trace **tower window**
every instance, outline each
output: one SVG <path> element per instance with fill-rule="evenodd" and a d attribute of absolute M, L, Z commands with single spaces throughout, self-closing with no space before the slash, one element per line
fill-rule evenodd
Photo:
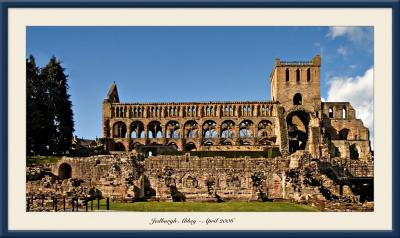
<path fill-rule="evenodd" d="M 293 104 L 296 105 L 302 105 L 302 95 L 300 93 L 296 93 L 293 98 Z"/>
<path fill-rule="evenodd" d="M 311 74 L 310 69 L 307 69 L 307 82 L 310 82 L 311 80 Z"/>
<path fill-rule="evenodd" d="M 333 110 L 331 106 L 328 111 L 329 117 L 329 118 L 333 118 Z"/>
<path fill-rule="evenodd" d="M 296 81 L 299 82 L 300 80 L 300 71 L 298 68 L 296 71 Z"/>
<path fill-rule="evenodd" d="M 284 70 L 286 71 L 286 82 L 290 81 L 289 80 L 289 69 Z"/>
<path fill-rule="evenodd" d="M 347 118 L 347 111 L 345 105 L 342 110 L 342 118 L 345 119 Z"/>

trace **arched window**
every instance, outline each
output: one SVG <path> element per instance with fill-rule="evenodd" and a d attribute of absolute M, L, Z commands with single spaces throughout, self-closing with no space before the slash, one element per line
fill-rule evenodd
<path fill-rule="evenodd" d="M 302 105 L 302 95 L 300 93 L 296 93 L 293 98 L 293 104 L 296 105 Z"/>
<path fill-rule="evenodd" d="M 192 142 L 190 142 L 186 144 L 184 148 L 185 151 L 195 151 L 197 150 L 196 145 Z M 188 157 L 186 157 L 187 161 L 188 163 Z"/>
<path fill-rule="evenodd" d="M 58 173 L 59 178 L 63 179 L 67 179 L 72 177 L 72 169 L 71 165 L 70 165 L 67 163 L 63 163 L 59 166 Z"/>
<path fill-rule="evenodd" d="M 176 121 L 169 121 L 166 126 L 166 138 L 179 138 L 180 130 L 180 126 L 178 122 Z M 161 131 L 160 132 L 161 134 Z"/>
<path fill-rule="evenodd" d="M 328 110 L 329 118 L 333 118 L 333 109 L 331 106 Z"/>
<path fill-rule="evenodd" d="M 307 82 L 310 82 L 311 80 L 311 74 L 310 69 L 307 69 Z"/>
<path fill-rule="evenodd" d="M 296 71 L 296 82 L 300 82 L 300 71 L 298 68 Z"/>
<path fill-rule="evenodd" d="M 342 140 L 347 140 L 348 138 L 348 136 L 350 132 L 350 130 L 346 128 L 345 128 L 339 131 L 339 139 Z"/>
<path fill-rule="evenodd" d="M 353 160 L 358 160 L 360 155 L 359 153 L 360 153 L 359 149 L 357 148 L 356 144 L 354 144 L 350 146 L 350 159 Z"/>
<path fill-rule="evenodd" d="M 347 118 L 347 108 L 344 106 L 342 110 L 342 118 L 345 119 Z"/>
<path fill-rule="evenodd" d="M 114 151 L 125 151 L 125 145 L 124 147 L 123 143 L 119 142 L 115 144 L 114 147 Z"/>
<path fill-rule="evenodd" d="M 253 133 L 254 133 L 253 122 L 249 120 L 245 120 L 239 124 L 239 143 L 242 145 L 250 145 L 252 141 Z"/>
<path fill-rule="evenodd" d="M 139 121 L 136 121 L 131 124 L 131 138 L 144 138 L 144 127 L 143 123 Z"/>
<path fill-rule="evenodd" d="M 127 131 L 125 123 L 121 122 L 116 122 L 113 127 L 113 137 L 116 138 L 125 138 L 127 135 Z"/>
<path fill-rule="evenodd" d="M 286 78 L 286 82 L 290 81 L 289 80 L 289 69 L 286 69 L 285 72 Z"/>
<path fill-rule="evenodd" d="M 184 124 L 185 138 L 196 138 L 197 136 L 198 129 L 198 125 L 196 121 L 190 120 L 192 121 L 189 121 Z"/>
<path fill-rule="evenodd" d="M 216 138 L 218 133 L 217 134 L 216 123 L 214 121 L 208 120 L 203 125 L 203 137 L 209 139 L 211 138 L 214 139 Z"/>
<path fill-rule="evenodd" d="M 233 139 L 234 137 L 234 129 L 235 125 L 233 121 L 229 120 L 228 121 L 224 121 L 221 126 L 221 138 L 226 139 Z"/>
<path fill-rule="evenodd" d="M 151 121 L 147 126 L 147 130 L 148 132 L 147 137 L 150 138 L 162 138 L 162 129 L 160 123 L 161 122 L 155 121 Z"/>

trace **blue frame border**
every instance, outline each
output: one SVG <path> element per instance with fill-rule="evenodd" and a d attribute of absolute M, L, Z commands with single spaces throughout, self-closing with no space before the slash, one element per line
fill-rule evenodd
<path fill-rule="evenodd" d="M 395 136 L 400 134 L 400 124 L 394 123 L 399 116 L 400 92 L 399 63 L 399 39 L 399 14 L 400 7 L 399 0 L 357 0 L 344 1 L 338 0 L 329 0 L 325 2 L 321 0 L 282 0 L 262 0 L 245 2 L 245 0 L 232 0 L 212 2 L 208 0 L 198 2 L 185 0 L 179 1 L 159 0 L 143 1 L 127 0 L 131 2 L 104 2 L 99 0 L 80 2 L 47 2 L 40 0 L 12 2 L 0 0 L 0 42 L 1 46 L 0 65 L 0 161 L 0 237 L 7 237 L 90 237 L 130 237 L 139 236 L 156 237 L 160 236 L 169 237 L 185 237 L 189 235 L 193 237 L 215 236 L 224 237 L 258 236 L 281 237 L 364 237 L 400 237 L 400 225 L 399 221 L 400 205 L 395 201 L 400 201 L 399 191 L 400 187 L 400 179 L 399 175 L 400 163 L 399 151 L 395 150 L 400 139 Z M 392 231 L 60 231 L 9 231 L 8 226 L 8 140 L 8 89 L 8 12 L 8 8 L 68 8 L 74 8 L 192 8 L 334 8 L 391 8 L 393 13 L 392 17 L 393 43 L 392 48 L 393 52 L 392 59 L 393 65 L 392 80 L 392 110 L 393 134 L 392 143 L 393 147 L 392 156 L 392 172 L 393 176 L 392 181 L 393 206 L 392 211 Z"/>

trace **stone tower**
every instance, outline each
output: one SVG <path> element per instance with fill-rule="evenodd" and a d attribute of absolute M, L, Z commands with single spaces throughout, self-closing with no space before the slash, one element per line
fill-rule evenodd
<path fill-rule="evenodd" d="M 279 59 L 275 59 L 275 66 L 270 76 L 272 100 L 280 103 L 284 107 L 285 111 L 289 111 L 297 107 L 301 107 L 310 112 L 315 112 L 320 110 L 321 103 L 320 88 L 320 73 L 321 59 L 320 55 L 316 55 L 311 61 L 282 61 Z"/>
<path fill-rule="evenodd" d="M 120 103 L 119 99 L 117 87 L 114 81 L 107 94 L 107 96 L 103 101 L 102 109 L 103 113 L 102 117 L 103 119 L 103 138 L 107 138 L 111 137 L 111 129 L 109 123 L 110 118 L 114 117 L 115 115 L 114 116 L 111 109 L 112 107 L 112 103 Z"/>

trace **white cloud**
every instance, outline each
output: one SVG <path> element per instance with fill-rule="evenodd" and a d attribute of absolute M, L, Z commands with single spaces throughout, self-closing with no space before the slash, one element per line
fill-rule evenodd
<path fill-rule="evenodd" d="M 349 40 L 355 43 L 364 43 L 368 41 L 372 41 L 372 36 L 371 32 L 369 28 L 361 27 L 352 27 L 337 26 L 333 27 L 330 27 L 328 32 L 326 36 L 331 38 L 332 40 L 338 37 L 345 36 L 343 37 L 348 37 Z"/>
<path fill-rule="evenodd" d="M 361 76 L 353 77 L 334 77 L 329 81 L 329 85 L 328 96 L 327 101 L 332 102 L 350 102 L 356 111 L 356 117 L 362 120 L 365 126 L 369 128 L 370 132 L 370 139 L 373 144 L 373 133 L 374 135 L 373 126 L 373 66 Z"/>
<path fill-rule="evenodd" d="M 352 69 L 355 69 L 359 66 L 355 64 L 348 66 Z"/>
<path fill-rule="evenodd" d="M 348 51 L 346 47 L 342 46 L 340 46 L 337 50 L 338 54 L 343 55 L 341 56 L 346 57 L 348 53 Z"/>

